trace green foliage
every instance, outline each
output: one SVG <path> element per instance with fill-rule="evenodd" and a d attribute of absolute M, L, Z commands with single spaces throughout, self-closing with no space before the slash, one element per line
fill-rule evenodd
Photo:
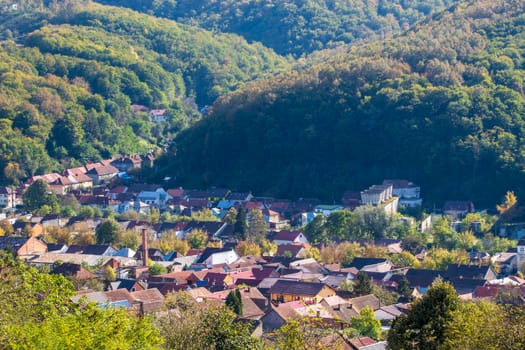
<path fill-rule="evenodd" d="M 225 350 L 229 349 L 233 350 L 256 349 L 259 344 L 258 340 L 250 336 L 249 324 L 242 322 L 235 322 L 236 314 L 226 306 L 206 305 L 198 304 L 193 300 L 181 292 L 169 299 L 168 307 L 177 309 L 178 313 L 170 312 L 158 317 L 157 322 L 165 339 L 164 348 L 178 350 L 195 350 L 206 349 Z"/>
<path fill-rule="evenodd" d="M 225 304 L 227 306 L 237 315 L 242 316 L 243 312 L 242 305 L 242 300 L 241 295 L 239 289 L 236 289 L 231 291 L 228 295 L 226 299 Z"/>
<path fill-rule="evenodd" d="M 338 336 L 333 340 L 329 341 L 326 337 L 329 333 L 324 330 L 322 320 L 318 318 L 308 317 L 289 319 L 284 325 L 275 332 L 275 342 L 268 348 L 281 349 L 305 349 L 321 350 L 336 349 L 342 346 L 341 340 Z"/>
<path fill-rule="evenodd" d="M 149 267 L 149 271 L 152 276 L 160 275 L 162 274 L 166 274 L 167 272 L 167 268 L 161 264 L 155 263 Z"/>
<path fill-rule="evenodd" d="M 367 295 L 372 293 L 372 284 L 371 280 L 365 271 L 360 271 L 356 276 L 354 281 L 353 282 L 353 293 L 356 297 L 357 296 Z"/>
<path fill-rule="evenodd" d="M 95 233 L 96 239 L 97 244 L 111 244 L 115 241 L 117 236 L 121 229 L 119 225 L 115 220 L 110 218 L 102 222 L 97 228 Z"/>
<path fill-rule="evenodd" d="M 264 221 L 263 212 L 259 209 L 250 209 L 247 215 L 248 219 L 247 226 L 247 233 L 249 238 L 253 240 L 255 237 L 266 234 L 268 230 L 268 224 Z"/>
<path fill-rule="evenodd" d="M 381 337 L 382 332 L 381 327 L 381 322 L 375 318 L 374 310 L 370 306 L 365 306 L 360 312 L 358 317 L 352 317 L 351 322 L 352 327 L 356 329 L 362 336 L 368 336 L 378 341 Z"/>
<path fill-rule="evenodd" d="M 410 288 L 409 282 L 407 278 L 404 276 L 400 281 L 397 290 L 397 292 L 401 295 L 405 297 L 410 297 L 412 293 L 412 291 Z"/>
<path fill-rule="evenodd" d="M 188 233 L 185 238 L 186 240 L 193 249 L 201 249 L 205 248 L 208 241 L 208 235 L 206 232 L 199 229 L 195 229 Z"/>
<path fill-rule="evenodd" d="M 4 311 L 0 316 L 0 341 L 3 348 L 14 349 L 58 349 L 62 348 L 105 349 L 160 349 L 161 339 L 157 330 L 149 318 L 139 319 L 122 309 L 100 308 L 91 304 L 78 305 L 71 302 L 70 298 L 74 293 L 71 283 L 62 276 L 40 273 L 34 268 L 25 266 L 23 262 L 13 260 L 4 254 L 0 260 L 0 270 L 2 274 L 2 282 L 0 286 L 0 305 Z"/>
<path fill-rule="evenodd" d="M 241 240 L 246 240 L 247 238 L 248 231 L 247 218 L 246 219 L 247 214 L 245 209 L 241 206 L 237 212 L 237 214 L 234 226 L 234 236 Z"/>
<path fill-rule="evenodd" d="M 43 179 L 39 179 L 34 182 L 24 191 L 23 196 L 23 200 L 24 206 L 27 210 L 31 212 L 35 212 L 41 210 L 45 206 L 52 208 L 52 210 L 58 210 L 58 201 L 56 195 L 52 193 L 47 183 Z"/>
<path fill-rule="evenodd" d="M 250 41 L 257 41 L 283 54 L 292 54 L 298 56 L 320 49 L 334 47 L 339 44 L 388 35 L 404 30 L 437 9 L 442 9 L 454 2 L 449 0 L 423 0 L 416 3 L 393 0 L 374 3 L 362 1 L 328 2 L 277 0 L 248 1 L 242 2 L 231 0 L 217 2 L 209 0 L 191 1 L 192 0 L 164 1 L 147 0 L 143 1 L 113 0 L 103 0 L 104 3 L 128 7 L 141 11 L 173 19 L 179 22 L 199 25 L 205 28 L 240 34 Z"/>
<path fill-rule="evenodd" d="M 240 189 L 245 188 L 264 195 L 289 198 L 312 196 L 332 201 L 349 189 L 361 189 L 383 180 L 387 173 L 400 178 L 408 178 L 425 188 L 425 199 L 438 204 L 451 198 L 473 199 L 477 206 L 493 206 L 510 187 L 520 197 L 525 176 L 523 132 L 525 108 L 521 78 L 510 81 L 500 75 L 523 77 L 523 3 L 519 1 L 482 0 L 455 7 L 423 22 L 393 39 L 355 46 L 334 56 L 319 52 L 319 63 L 311 67 L 290 72 L 271 79 L 257 81 L 219 99 L 213 106 L 208 117 L 177 137 L 177 156 L 165 160 L 166 172 L 177 172 L 177 178 L 187 187 L 203 187 L 217 183 Z M 232 151 L 218 156 L 217 149 Z"/>
<path fill-rule="evenodd" d="M 259 44 L 250 44 L 235 35 L 213 34 L 207 31 L 144 15 L 126 9 L 104 6 L 86 1 L 51 1 L 31 6 L 19 5 L 25 11 L 7 11 L 0 16 L 0 40 L 4 40 L 8 28 L 20 46 L 11 41 L 0 41 L 0 145 L 2 152 L 0 159 L 0 183 L 19 183 L 23 178 L 117 154 L 146 153 L 199 118 L 198 108 L 211 103 L 220 95 L 235 89 L 245 82 L 288 66 L 288 61 Z M 131 111 L 130 104 L 140 104 L 150 108 L 165 108 L 167 121 L 155 124 L 148 113 Z M 57 6 L 66 10 L 56 10 Z M 73 2 L 75 6 L 66 5 Z"/>
<path fill-rule="evenodd" d="M 438 281 L 431 286 L 423 298 L 414 302 L 406 315 L 402 315 L 395 319 L 388 334 L 388 348 L 397 350 L 418 348 L 422 350 L 431 349 L 439 349 L 445 341 L 446 337 L 445 333 L 447 324 L 453 317 L 453 313 L 459 306 L 460 301 L 453 287 L 449 284 L 442 281 Z"/>

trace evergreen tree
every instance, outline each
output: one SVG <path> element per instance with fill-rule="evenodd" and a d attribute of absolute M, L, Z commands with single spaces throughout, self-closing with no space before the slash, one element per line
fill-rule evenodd
<path fill-rule="evenodd" d="M 246 211 L 242 206 L 241 206 L 237 212 L 236 221 L 235 220 L 234 231 L 234 236 L 239 239 L 242 240 L 246 240 L 247 232 Z"/>
<path fill-rule="evenodd" d="M 408 280 L 405 275 L 400 281 L 397 290 L 397 292 L 401 295 L 405 297 L 410 297 L 411 295 L 411 291 Z"/>
<path fill-rule="evenodd" d="M 354 282 L 353 295 L 358 296 L 367 295 L 372 293 L 372 283 L 368 275 L 364 271 L 360 271 L 357 275 Z"/>
<path fill-rule="evenodd" d="M 235 289 L 229 293 L 226 299 L 226 305 L 236 313 L 237 315 L 242 316 L 242 300 L 241 295 L 239 289 Z"/>

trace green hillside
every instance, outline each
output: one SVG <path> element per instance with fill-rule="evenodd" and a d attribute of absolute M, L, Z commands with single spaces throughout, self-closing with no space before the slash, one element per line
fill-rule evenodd
<path fill-rule="evenodd" d="M 278 196 L 317 196 L 329 201 L 339 199 L 344 190 L 358 190 L 387 178 L 407 178 L 421 185 L 426 199 L 431 203 L 449 199 L 472 199 L 481 205 L 494 205 L 509 188 L 523 192 L 525 180 L 525 116 L 523 82 L 524 78 L 525 18 L 523 1 L 483 0 L 470 3 L 463 3 L 422 23 L 403 36 L 369 45 L 353 47 L 346 53 L 304 71 L 292 71 L 269 80 L 256 81 L 218 100 L 207 118 L 176 138 L 176 156 L 165 157 L 163 165 L 167 173 L 176 175 L 182 184 L 191 186 L 222 185 Z"/>
<path fill-rule="evenodd" d="M 341 1 L 327 0 L 250 0 L 246 1 L 228 0 L 167 0 L 163 1 L 147 0 L 102 0 L 103 3 L 128 7 L 159 16 L 173 19 L 182 23 L 195 24 L 208 29 L 239 34 L 251 41 L 258 41 L 282 54 L 290 54 L 297 56 L 314 51 L 360 40 L 389 36 L 407 28 L 431 13 L 444 8 L 456 2 L 455 0 L 381 0 L 377 1 L 363 0 L 345 0 Z"/>
<path fill-rule="evenodd" d="M 200 117 L 199 108 L 212 102 L 220 95 L 238 88 L 245 82 L 274 73 L 289 66 L 289 62 L 259 44 L 252 45 L 236 35 L 213 34 L 207 31 L 123 9 L 78 1 L 66 1 L 46 7 L 40 1 L 26 1 L 16 8 L 0 6 L 0 45 L 0 149 L 0 183 L 14 183 L 25 177 L 120 153 L 126 154 L 147 151 L 168 139 Z M 140 104 L 152 108 L 166 108 L 167 123 L 153 123 L 148 113 L 132 113 L 131 104 Z"/>

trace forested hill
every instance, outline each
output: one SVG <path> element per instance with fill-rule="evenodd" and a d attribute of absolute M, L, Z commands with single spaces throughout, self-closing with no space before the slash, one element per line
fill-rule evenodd
<path fill-rule="evenodd" d="M 0 4 L 0 150 L 0 184 L 15 183 L 26 177 L 114 155 L 148 151 L 168 139 L 199 117 L 199 108 L 214 101 L 219 95 L 236 89 L 246 82 L 272 74 L 289 66 L 289 62 L 260 44 L 249 44 L 241 37 L 229 34 L 214 34 L 208 31 L 143 14 L 126 9 L 100 5 L 88 1 L 72 0 L 48 2 L 26 0 L 15 6 Z M 132 113 L 131 104 L 166 109 L 167 123 L 153 123 L 148 113 Z"/>
<path fill-rule="evenodd" d="M 221 185 L 277 196 L 317 196 L 328 200 L 339 199 L 344 190 L 358 190 L 388 178 L 406 178 L 421 185 L 426 199 L 434 202 L 449 199 L 471 199 L 482 205 L 494 205 L 509 188 L 523 193 L 525 180 L 525 119 L 524 96 L 525 2 L 521 0 L 479 0 L 462 3 L 422 23 L 401 37 L 354 48 L 348 52 L 304 71 L 292 71 L 273 79 L 254 82 L 218 100 L 207 118 L 176 138 L 176 157 L 163 159 L 166 172 L 176 175 L 185 186 Z"/>
<path fill-rule="evenodd" d="M 351 43 L 357 40 L 384 37 L 403 30 L 437 10 L 441 10 L 457 1 L 455 0 L 346 0 L 339 1 L 329 0 L 249 0 L 245 1 L 231 0 L 166 0 L 162 1 L 150 0 L 101 0 L 102 3 L 129 7 L 136 10 L 176 20 L 183 23 L 195 24 L 210 29 L 239 34 L 251 41 L 258 41 L 282 54 L 290 54 L 297 56 L 326 48 L 334 47 L 342 43 Z"/>

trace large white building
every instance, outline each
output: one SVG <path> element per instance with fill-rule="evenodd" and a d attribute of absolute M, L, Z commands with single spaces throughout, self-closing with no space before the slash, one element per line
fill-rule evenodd
<path fill-rule="evenodd" d="M 397 213 L 399 198 L 393 195 L 393 185 L 373 185 L 368 189 L 361 192 L 361 204 L 364 205 L 380 206 L 383 207 L 387 215 L 393 215 Z"/>
<path fill-rule="evenodd" d="M 399 197 L 399 205 L 407 207 L 417 207 L 422 205 L 422 198 L 420 198 L 420 187 L 406 180 L 384 180 L 382 185 L 392 185 L 393 189 L 393 195 Z"/>

